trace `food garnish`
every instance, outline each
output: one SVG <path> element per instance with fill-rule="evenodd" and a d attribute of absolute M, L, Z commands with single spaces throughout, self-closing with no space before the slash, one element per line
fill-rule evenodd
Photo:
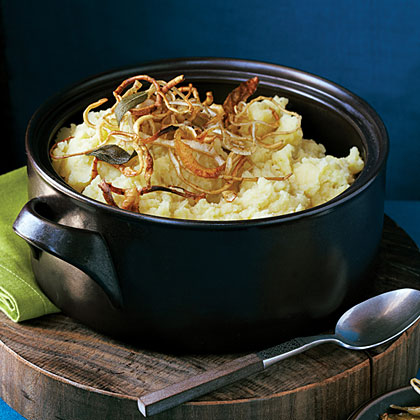
<path fill-rule="evenodd" d="M 212 91 L 207 91 L 201 98 L 196 86 L 185 81 L 182 74 L 168 81 L 159 80 L 147 75 L 137 75 L 124 80 L 113 92 L 113 103 L 104 97 L 88 105 L 83 113 L 83 123 L 62 128 L 50 151 L 53 167 L 69 185 L 85 195 L 113 206 L 130 211 L 167 217 L 210 220 L 248 219 L 275 216 L 302 210 L 324 203 L 344 191 L 354 180 L 354 176 L 363 169 L 363 161 L 356 146 L 352 147 L 348 156 L 339 158 L 327 154 L 324 146 L 312 140 L 303 138 L 300 115 L 286 108 L 289 99 L 275 95 L 271 97 L 257 95 L 258 80 L 256 76 L 242 82 L 219 103 L 215 102 Z"/>
<path fill-rule="evenodd" d="M 259 77 L 254 77 L 242 83 L 227 96 L 222 106 L 213 103 L 213 94 L 207 91 L 206 97 L 202 102 L 197 90 L 191 83 L 182 87 L 177 86 L 185 80 L 181 74 L 167 83 L 145 75 L 138 75 L 123 81 L 113 92 L 116 102 L 101 122 L 95 125 L 89 119 L 89 112 L 105 103 L 106 97 L 89 105 L 83 114 L 84 121 L 87 126 L 95 129 L 100 137 L 100 147 L 82 152 L 60 155 L 53 154 L 57 144 L 53 145 L 50 153 L 51 159 L 63 159 L 80 155 L 94 156 L 92 171 L 92 177 L 98 174 L 97 167 L 98 163 L 111 165 L 119 169 L 125 176 L 132 177 L 143 173 L 147 181 L 145 187 L 134 190 L 118 188 L 103 180 L 98 185 L 107 203 L 116 206 L 113 194 L 124 195 L 125 199 L 120 208 L 138 211 L 136 205 L 141 196 L 150 192 L 162 191 L 197 200 L 219 194 L 230 203 L 236 199 L 235 187 L 243 181 L 258 181 L 259 177 L 242 177 L 241 173 L 246 165 L 253 165 L 247 157 L 253 153 L 257 144 L 264 145 L 265 131 L 263 136 L 258 134 L 258 127 L 270 125 L 264 121 L 247 121 L 246 115 L 249 105 L 256 101 L 246 103 L 247 99 L 256 91 Z M 151 185 L 153 170 L 153 147 L 165 147 L 180 181 L 191 189 L 190 191 L 179 185 Z M 271 98 L 259 96 L 256 100 L 271 100 L 275 123 L 271 124 L 269 134 L 277 135 L 285 132 L 275 133 L 280 118 L 274 110 L 279 109 L 284 113 L 298 115 L 287 111 Z M 204 188 L 185 176 L 186 172 L 200 178 L 219 180 L 219 184 L 211 188 Z M 199 162 L 202 155 L 212 158 L 214 165 L 210 168 Z M 285 145 L 280 141 L 265 146 L 277 151 Z M 276 181 L 284 180 L 291 176 L 291 173 L 276 177 L 265 177 L 265 179 Z M 143 87 L 142 80 L 151 84 L 146 90 L 139 90 Z M 287 133 L 298 131 L 300 124 Z M 128 152 L 121 145 L 131 147 L 132 151 Z"/>

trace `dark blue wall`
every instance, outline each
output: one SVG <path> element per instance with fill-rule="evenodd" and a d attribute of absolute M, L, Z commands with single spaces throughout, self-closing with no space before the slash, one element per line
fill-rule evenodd
<path fill-rule="evenodd" d="M 16 165 L 24 163 L 23 145 L 24 129 L 31 115 L 48 96 L 82 78 L 117 67 L 168 57 L 195 56 L 218 56 L 244 58 L 272 62 L 305 70 L 340 84 L 362 97 L 376 109 L 387 126 L 391 141 L 391 153 L 388 166 L 387 197 L 393 199 L 420 199 L 420 1 L 362 1 L 312 1 L 308 0 L 292 1 L 269 0 L 261 1 L 194 0 L 176 1 L 102 1 L 2 0 L 2 6 L 7 60 L 14 118 Z"/>

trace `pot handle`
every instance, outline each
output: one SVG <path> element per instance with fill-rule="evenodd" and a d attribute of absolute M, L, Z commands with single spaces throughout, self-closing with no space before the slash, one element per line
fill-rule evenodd
<path fill-rule="evenodd" d="M 20 212 L 13 225 L 14 231 L 31 245 L 41 250 L 49 253 L 77 267 L 93 279 L 105 292 L 114 307 L 121 308 L 123 304 L 122 294 L 109 249 L 102 235 L 98 232 L 62 225 L 51 221 L 41 215 L 37 209 L 41 205 L 46 206 L 45 199 L 34 198 L 27 202 Z"/>

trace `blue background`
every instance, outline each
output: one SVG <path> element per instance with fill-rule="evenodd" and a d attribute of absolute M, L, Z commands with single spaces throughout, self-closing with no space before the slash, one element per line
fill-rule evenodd
<path fill-rule="evenodd" d="M 391 149 L 388 167 L 387 199 L 420 200 L 420 109 L 418 96 L 420 92 L 420 2 L 416 0 L 386 1 L 347 1 L 327 0 L 314 2 L 309 0 L 291 1 L 268 0 L 264 1 L 247 0 L 237 1 L 215 0 L 149 1 L 56 1 L 0 0 L 2 5 L 7 66 L 9 73 L 15 137 L 11 142 L 17 167 L 25 163 L 23 147 L 24 131 L 29 118 L 39 105 L 49 96 L 83 78 L 111 69 L 169 57 L 196 56 L 216 56 L 252 59 L 285 65 L 310 72 L 340 84 L 362 97 L 375 108 L 384 121 L 390 135 Z"/>
<path fill-rule="evenodd" d="M 7 166 L 0 167 L 0 173 L 25 164 L 24 133 L 29 118 L 40 104 L 52 94 L 83 78 L 108 70 L 158 59 L 191 56 L 213 56 L 251 59 L 284 65 L 310 72 L 338 83 L 362 97 L 375 108 L 384 121 L 389 133 L 391 146 L 388 164 L 386 211 L 420 244 L 420 100 L 420 0 L 346 1 L 328 0 L 312 1 L 250 0 L 234 1 L 220 0 L 205 1 L 190 0 L 130 1 L 88 0 L 58 1 L 0 0 L 11 106 L 9 123 L 13 133 L 12 139 L 1 136 L 3 151 L 8 153 Z M 23 419 L 0 400 L 0 419 L 14 420 Z"/>

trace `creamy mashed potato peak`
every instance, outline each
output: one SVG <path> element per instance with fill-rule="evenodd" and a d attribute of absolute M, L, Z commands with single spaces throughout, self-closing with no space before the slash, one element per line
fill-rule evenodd
<path fill-rule="evenodd" d="M 287 109 L 288 99 L 279 96 L 248 98 L 255 92 L 258 82 L 257 77 L 243 83 L 230 94 L 222 104 L 214 104 L 211 92 L 207 92 L 204 101 L 193 85 L 184 83 L 182 75 L 168 82 L 153 79 L 148 76 L 136 76 L 125 81 L 114 91 L 115 103 L 105 110 L 96 110 L 105 100 L 90 105 L 84 114 L 84 122 L 61 129 L 51 152 L 52 163 L 56 171 L 72 188 L 93 199 L 136 212 L 172 218 L 204 220 L 230 220 L 262 218 L 296 212 L 325 203 L 344 191 L 351 185 L 364 164 L 356 147 L 352 147 L 346 157 L 338 158 L 327 154 L 324 146 L 304 137 L 301 127 L 301 116 Z"/>

